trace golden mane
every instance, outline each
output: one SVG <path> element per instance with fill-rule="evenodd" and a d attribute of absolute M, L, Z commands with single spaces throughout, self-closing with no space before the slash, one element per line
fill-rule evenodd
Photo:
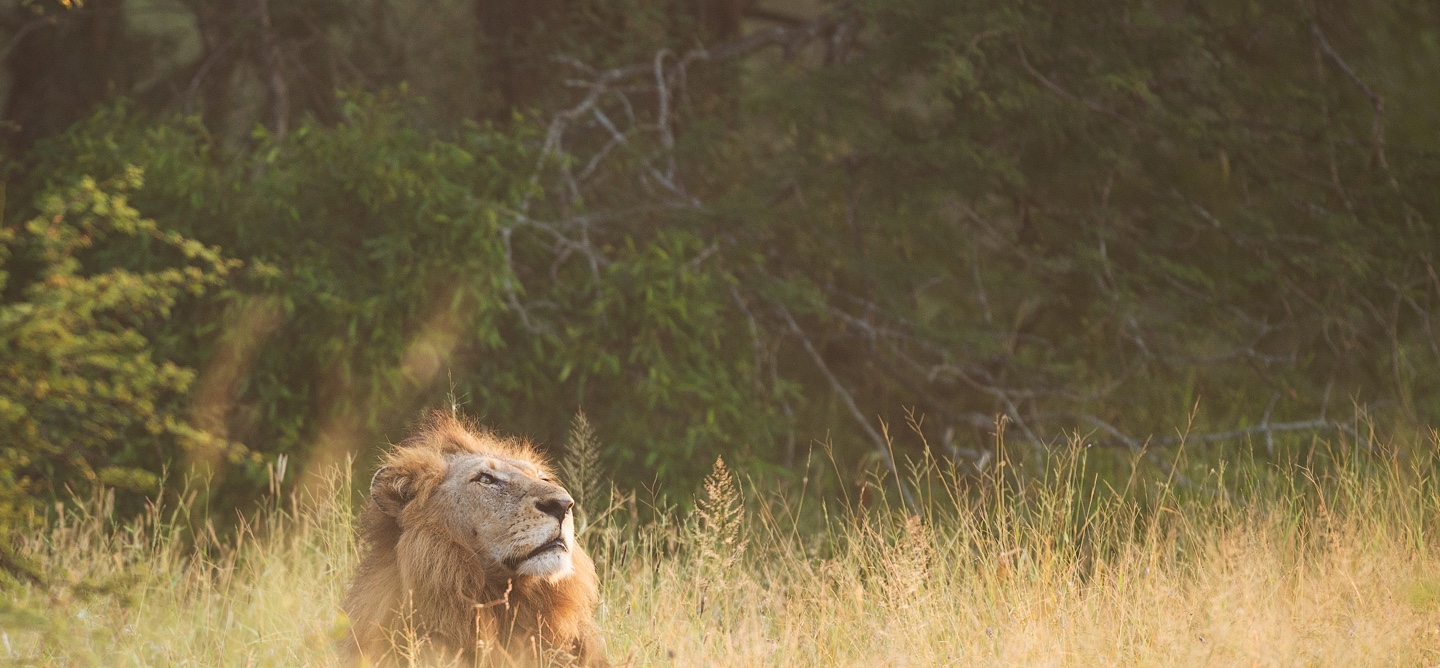
<path fill-rule="evenodd" d="M 568 550 L 574 569 L 557 578 L 523 577 L 456 536 L 450 518 L 463 513 L 483 527 L 474 531 L 475 540 L 486 540 L 482 533 L 512 531 L 503 518 L 512 508 L 459 508 L 438 491 L 456 457 L 482 455 L 530 465 L 521 483 L 563 494 L 544 459 L 526 441 L 504 438 L 437 411 L 410 436 L 385 454 L 361 517 L 360 533 L 365 553 L 343 604 L 352 624 L 347 654 L 379 664 L 419 653 L 433 659 L 519 664 L 552 663 L 591 666 L 607 666 L 592 615 L 599 598 L 594 565 L 578 544 Z"/>

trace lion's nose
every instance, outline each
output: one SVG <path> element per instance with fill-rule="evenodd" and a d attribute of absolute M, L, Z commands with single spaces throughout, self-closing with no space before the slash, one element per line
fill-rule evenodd
<path fill-rule="evenodd" d="M 561 495 L 535 501 L 536 507 L 542 512 L 553 517 L 562 522 L 574 504 L 574 500 L 567 495 Z"/>

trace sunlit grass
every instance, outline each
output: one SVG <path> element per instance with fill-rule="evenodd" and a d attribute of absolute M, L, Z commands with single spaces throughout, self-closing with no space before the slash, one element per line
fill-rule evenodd
<path fill-rule="evenodd" d="M 921 499 L 918 516 L 873 498 L 867 506 L 805 495 L 803 482 L 783 489 L 741 484 L 717 469 L 693 514 L 651 509 L 624 494 L 593 502 L 584 538 L 602 571 L 603 603 L 598 618 L 616 663 L 701 666 L 918 665 L 1429 665 L 1440 662 L 1440 565 L 1433 550 L 1440 503 L 1433 433 L 1424 456 L 1403 458 L 1338 441 L 1299 448 L 1305 457 L 1287 464 L 1246 463 L 1211 469 L 1190 468 L 1186 485 L 1160 472 L 1106 484 L 1091 476 L 1083 442 L 1060 445 L 1048 463 L 1004 462 L 979 476 L 926 460 L 914 468 L 911 484 Z M 49 578 L 48 586 L 11 582 L 0 605 L 1 658 L 26 665 L 323 665 L 334 661 L 334 640 L 345 632 L 338 602 L 356 559 L 348 481 L 338 473 L 329 484 L 278 505 L 233 538 L 194 537 L 185 513 L 156 510 L 132 524 L 115 527 L 99 499 L 20 545 Z"/>

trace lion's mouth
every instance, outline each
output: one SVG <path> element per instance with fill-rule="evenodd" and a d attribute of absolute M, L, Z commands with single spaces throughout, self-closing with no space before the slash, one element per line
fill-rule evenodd
<path fill-rule="evenodd" d="M 562 537 L 557 537 L 539 546 L 527 554 L 522 556 L 508 558 L 505 563 L 512 570 L 520 564 L 533 558 L 554 550 L 568 551 L 568 546 L 565 542 Z"/>

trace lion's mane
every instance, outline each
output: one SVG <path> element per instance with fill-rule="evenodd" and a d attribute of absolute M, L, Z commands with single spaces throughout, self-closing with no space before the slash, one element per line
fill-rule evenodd
<path fill-rule="evenodd" d="M 442 528 L 445 514 L 489 510 L 445 507 L 444 496 L 433 494 L 445 477 L 448 460 L 456 454 L 474 453 L 523 460 L 548 473 L 547 465 L 527 442 L 498 437 L 438 411 L 411 436 L 385 455 L 359 522 L 364 555 L 343 603 L 351 624 L 346 653 L 352 658 L 382 664 L 418 654 L 437 659 L 472 661 L 484 656 L 503 663 L 569 663 L 587 666 L 607 666 L 593 617 L 598 600 L 597 578 L 592 561 L 576 544 L 572 552 L 573 572 L 557 580 L 518 576 L 495 565 L 477 562 L 475 550 L 457 542 Z"/>

